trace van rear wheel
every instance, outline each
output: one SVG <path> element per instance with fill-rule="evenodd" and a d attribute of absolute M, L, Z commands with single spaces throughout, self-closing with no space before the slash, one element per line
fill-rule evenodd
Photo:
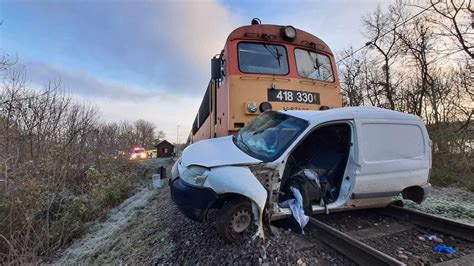
<path fill-rule="evenodd" d="M 234 241 L 238 238 L 240 234 L 247 230 L 250 226 L 253 220 L 253 217 L 251 208 L 251 204 L 248 200 L 238 199 L 232 199 L 224 204 L 218 212 L 216 222 L 216 228 L 219 235 L 228 241 Z"/>

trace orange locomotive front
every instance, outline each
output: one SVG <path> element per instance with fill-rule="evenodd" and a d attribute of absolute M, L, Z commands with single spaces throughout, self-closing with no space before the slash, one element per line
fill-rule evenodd
<path fill-rule="evenodd" d="M 211 78 L 192 127 L 188 142 L 194 142 L 204 139 L 229 135 L 233 134 L 248 123 L 257 115 L 266 110 L 317 110 L 342 106 L 342 100 L 334 57 L 328 46 L 320 39 L 308 33 L 290 26 L 268 25 L 263 25 L 255 18 L 251 25 L 238 28 L 230 34 L 220 55 L 214 57 L 211 61 Z"/>

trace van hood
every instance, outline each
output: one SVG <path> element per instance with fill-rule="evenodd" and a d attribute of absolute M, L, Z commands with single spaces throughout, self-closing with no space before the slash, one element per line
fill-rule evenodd
<path fill-rule="evenodd" d="M 201 140 L 189 146 L 183 151 L 181 164 L 186 167 L 190 165 L 198 165 L 211 168 L 211 167 L 231 165 L 235 165 L 256 164 L 262 162 L 262 161 L 248 155 L 239 149 L 234 143 L 231 136 L 217 138 L 204 140 Z"/>

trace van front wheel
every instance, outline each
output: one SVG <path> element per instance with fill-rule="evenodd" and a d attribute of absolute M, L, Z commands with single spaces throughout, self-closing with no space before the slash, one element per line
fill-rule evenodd
<path fill-rule="evenodd" d="M 216 228 L 219 235 L 225 239 L 229 241 L 233 241 L 237 239 L 239 235 L 249 228 L 253 220 L 251 206 L 250 202 L 248 200 L 238 199 L 232 199 L 224 204 L 218 212 L 216 222 Z"/>

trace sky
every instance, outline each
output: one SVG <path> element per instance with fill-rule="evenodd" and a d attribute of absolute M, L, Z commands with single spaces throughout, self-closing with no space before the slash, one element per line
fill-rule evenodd
<path fill-rule="evenodd" d="M 179 142 L 185 142 L 210 77 L 210 59 L 222 49 L 228 34 L 237 27 L 249 24 L 252 18 L 257 17 L 265 24 L 291 25 L 316 35 L 327 43 L 335 53 L 351 46 L 358 48 L 366 42 L 361 32 L 361 17 L 380 5 L 385 6 L 389 0 L 342 0 L 286 1 L 174 0 L 31 0 L 0 0 L 0 52 L 18 59 L 17 67 L 25 68 L 28 87 L 40 88 L 50 80 L 60 80 L 63 87 L 76 99 L 97 106 L 104 121 L 113 121 L 145 119 L 152 122 L 167 135 L 168 140 L 176 142 L 179 124 Z"/>

